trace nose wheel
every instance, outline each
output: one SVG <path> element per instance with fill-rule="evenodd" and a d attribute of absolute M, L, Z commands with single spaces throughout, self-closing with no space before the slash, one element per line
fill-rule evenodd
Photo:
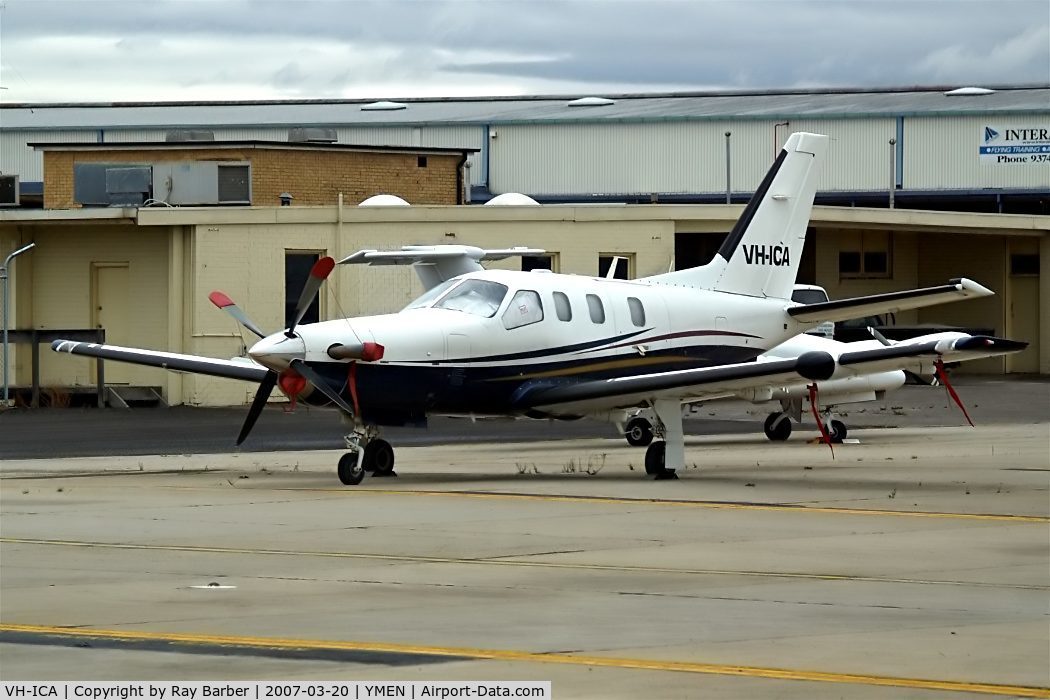
<path fill-rule="evenodd" d="M 350 486 L 360 484 L 366 474 L 363 465 L 359 464 L 358 455 L 356 452 L 348 452 L 339 459 L 337 469 L 337 474 L 340 481 L 345 485 Z"/>
<path fill-rule="evenodd" d="M 350 451 L 344 454 L 338 461 L 337 474 L 341 483 L 351 486 L 360 484 L 366 473 L 370 473 L 375 477 L 387 477 L 396 476 L 394 469 L 395 458 L 393 449 L 389 442 L 379 438 L 377 429 L 366 425 L 345 436 L 346 444 Z"/>

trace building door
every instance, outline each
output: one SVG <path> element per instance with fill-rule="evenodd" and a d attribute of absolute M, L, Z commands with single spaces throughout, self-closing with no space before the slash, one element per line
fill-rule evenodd
<path fill-rule="evenodd" d="M 115 263 L 92 263 L 92 327 L 106 329 L 106 344 L 128 346 L 130 338 L 130 307 L 129 262 L 117 262 Z M 107 384 L 128 384 L 133 367 L 125 363 L 114 362 L 105 364 L 105 378 Z"/>
<path fill-rule="evenodd" d="M 1039 287 L 1039 254 L 1036 248 L 1034 252 L 1012 252 L 1010 262 L 1010 272 L 1009 331 L 1007 335 L 1012 339 L 1029 341 L 1030 345 L 1025 351 L 1006 356 L 1006 371 L 1012 373 L 1039 373 L 1040 308 Z"/>
<path fill-rule="evenodd" d="M 289 326 L 294 319 L 296 306 L 309 277 L 311 270 L 322 254 L 317 252 L 285 251 L 285 328 Z M 317 323 L 321 317 L 321 300 L 325 297 L 323 284 L 321 289 L 307 309 L 300 323 L 302 324 Z"/>

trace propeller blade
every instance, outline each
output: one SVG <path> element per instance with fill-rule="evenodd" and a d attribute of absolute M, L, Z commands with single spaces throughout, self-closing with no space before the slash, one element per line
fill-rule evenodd
<path fill-rule="evenodd" d="M 351 415 L 355 414 L 353 408 L 335 391 L 331 387 L 322 377 L 311 368 L 302 359 L 293 359 L 291 362 L 291 367 L 302 376 L 308 380 L 313 386 L 327 397 L 340 408 L 347 413 Z"/>
<path fill-rule="evenodd" d="M 261 382 L 236 442 L 238 446 L 242 444 L 249 434 L 266 404 L 271 393 L 277 382 L 279 377 L 278 373 L 270 370 Z"/>
<path fill-rule="evenodd" d="M 265 338 L 266 334 L 255 324 L 246 315 L 227 295 L 220 291 L 213 291 L 209 296 L 209 300 L 218 308 L 229 314 L 243 326 L 252 332 L 260 338 Z"/>
<path fill-rule="evenodd" d="M 891 346 L 895 344 L 894 342 L 887 339 L 881 332 L 870 326 L 867 329 L 871 335 L 883 345 L 886 346 Z"/>
<path fill-rule="evenodd" d="M 294 329 L 299 323 L 316 297 L 321 285 L 334 269 L 335 263 L 334 259 L 330 257 L 323 257 L 318 260 L 312 268 L 297 303 L 293 320 L 286 332 L 287 337 L 291 337 L 294 333 Z"/>

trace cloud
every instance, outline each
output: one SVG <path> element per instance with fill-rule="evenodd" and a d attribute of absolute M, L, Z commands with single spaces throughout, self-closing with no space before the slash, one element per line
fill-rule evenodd
<path fill-rule="evenodd" d="M 0 13 L 0 79 L 4 101 L 158 100 L 448 96 L 537 93 L 627 92 L 721 88 L 768 89 L 813 86 L 853 87 L 945 84 L 1050 82 L 1050 24 L 1046 0 L 646 0 L 505 0 L 354 1 L 316 0 L 6 0 Z"/>
<path fill-rule="evenodd" d="M 974 46 L 961 42 L 939 48 L 928 55 L 920 64 L 920 70 L 935 76 L 950 78 L 961 74 L 973 78 L 972 82 L 1050 82 L 1050 61 L 1047 56 L 1050 45 L 1050 23 L 1039 26 L 1030 27 L 984 51 L 977 50 Z"/>

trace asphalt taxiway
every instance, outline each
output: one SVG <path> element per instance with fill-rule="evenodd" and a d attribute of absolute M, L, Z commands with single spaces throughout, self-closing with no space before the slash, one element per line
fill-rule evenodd
<path fill-rule="evenodd" d="M 811 697 L 1050 697 L 1050 422 L 1038 415 L 1030 422 L 947 427 L 858 428 L 832 452 L 800 431 L 785 444 L 773 444 L 754 432 L 692 436 L 687 443 L 687 467 L 677 481 L 651 482 L 642 476 L 642 451 L 613 438 L 399 447 L 397 479 L 368 479 L 358 488 L 341 487 L 332 473 L 338 450 L 6 459 L 0 467 L 0 663 L 5 680 L 220 679 L 552 680 L 554 698 Z"/>

